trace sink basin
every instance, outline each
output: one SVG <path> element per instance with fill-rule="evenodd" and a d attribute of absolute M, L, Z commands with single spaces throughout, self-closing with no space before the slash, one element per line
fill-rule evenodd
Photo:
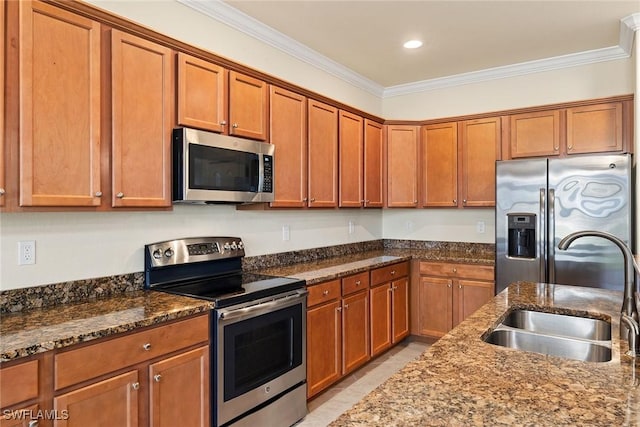
<path fill-rule="evenodd" d="M 589 362 L 606 362 L 611 360 L 612 356 L 611 348 L 589 340 L 581 340 L 529 332 L 523 330 L 511 329 L 496 329 L 485 338 L 485 342 L 510 348 L 554 356 Z"/>
<path fill-rule="evenodd" d="M 517 309 L 508 313 L 504 319 L 496 328 L 485 333 L 483 340 L 487 343 L 515 349 L 588 362 L 606 362 L 612 360 L 611 339 L 611 323 L 604 320 L 561 314 L 540 312 L 535 310 Z"/>
<path fill-rule="evenodd" d="M 603 320 L 562 314 L 548 313 L 529 310 L 522 310 L 518 309 L 511 312 L 502 323 L 503 325 L 538 333 L 555 335 L 590 340 L 611 340 L 611 323 Z"/>

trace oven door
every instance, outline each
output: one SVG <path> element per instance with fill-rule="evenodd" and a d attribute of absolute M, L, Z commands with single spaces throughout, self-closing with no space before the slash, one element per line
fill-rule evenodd
<path fill-rule="evenodd" d="M 266 402 L 277 399 L 294 387 L 306 381 L 306 290 L 297 290 L 259 301 L 216 310 L 216 339 L 215 362 L 216 378 L 215 409 L 216 425 L 220 426 L 255 409 Z M 304 408 L 306 413 L 306 402 L 302 401 Z"/>

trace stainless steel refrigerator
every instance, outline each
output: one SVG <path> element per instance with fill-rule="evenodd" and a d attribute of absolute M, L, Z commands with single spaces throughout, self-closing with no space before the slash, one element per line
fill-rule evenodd
<path fill-rule="evenodd" d="M 596 230 L 608 232 L 620 238 L 632 248 L 632 200 L 631 155 L 594 155 L 555 159 L 534 159 L 497 161 L 496 166 L 496 294 L 513 282 L 521 280 L 539 282 L 575 285 L 622 290 L 624 283 L 624 268 L 623 257 L 618 247 L 603 238 L 587 237 L 576 240 L 566 251 L 557 250 L 557 245 L 564 236 L 578 230 Z"/>

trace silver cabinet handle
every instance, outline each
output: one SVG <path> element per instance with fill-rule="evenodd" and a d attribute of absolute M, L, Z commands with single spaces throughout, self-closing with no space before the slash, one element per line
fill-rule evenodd
<path fill-rule="evenodd" d="M 145 351 L 149 351 L 151 348 L 151 344 L 149 343 L 144 343 L 142 347 Z"/>
<path fill-rule="evenodd" d="M 342 310 L 342 307 L 338 307 L 335 309 L 339 312 L 343 311 Z"/>
<path fill-rule="evenodd" d="M 359 281 L 358 279 L 355 283 L 356 286 L 359 286 L 361 283 L 360 279 Z"/>
<path fill-rule="evenodd" d="M 453 199 L 453 204 L 457 204 L 457 199 Z"/>
<path fill-rule="evenodd" d="M 161 374 L 155 374 L 153 378 L 155 382 L 160 382 L 161 378 Z"/>
<path fill-rule="evenodd" d="M 5 194 L 5 190 L 4 188 L 0 188 L 0 196 L 3 196 Z"/>
<path fill-rule="evenodd" d="M 220 122 L 221 127 L 222 126 L 224 126 L 228 123 L 224 120 Z"/>
<path fill-rule="evenodd" d="M 452 284 L 450 283 L 449 282 L 447 286 L 449 287 L 447 288 L 450 288 L 452 287 Z"/>
<path fill-rule="evenodd" d="M 465 199 L 463 199 L 463 204 L 466 204 L 467 202 L 467 200 Z"/>
<path fill-rule="evenodd" d="M 233 123 L 232 127 L 235 129 L 236 128 L 238 128 L 238 124 L 237 123 Z"/>
<path fill-rule="evenodd" d="M 344 307 L 346 309 L 348 309 L 349 305 L 347 304 L 345 304 Z"/>
<path fill-rule="evenodd" d="M 310 201 L 311 202 L 315 202 L 316 199 L 315 198 L 311 198 Z"/>
<path fill-rule="evenodd" d="M 302 200 L 303 202 L 307 202 L 308 198 L 306 197 L 305 196 Z"/>
<path fill-rule="evenodd" d="M 324 290 L 323 293 L 324 297 L 325 296 L 329 294 L 329 291 L 328 290 Z"/>
<path fill-rule="evenodd" d="M 117 198 L 122 198 L 124 197 L 124 193 L 120 192 L 119 191 L 116 195 Z"/>
<path fill-rule="evenodd" d="M 457 268 L 453 268 L 453 273 L 456 273 L 457 272 Z"/>
<path fill-rule="evenodd" d="M 396 274 L 396 271 L 394 270 L 393 269 L 390 273 L 392 276 Z"/>
<path fill-rule="evenodd" d="M 32 420 L 28 423 L 28 427 L 37 427 L 39 424 L 38 420 Z"/>
<path fill-rule="evenodd" d="M 462 289 L 462 285 L 460 283 L 458 286 L 459 289 Z"/>
<path fill-rule="evenodd" d="M 101 197 L 103 193 L 101 191 L 97 191 L 95 194 L 95 197 Z"/>
<path fill-rule="evenodd" d="M 140 383 L 138 382 L 136 382 L 132 384 L 132 387 L 134 390 L 138 390 L 140 387 Z"/>

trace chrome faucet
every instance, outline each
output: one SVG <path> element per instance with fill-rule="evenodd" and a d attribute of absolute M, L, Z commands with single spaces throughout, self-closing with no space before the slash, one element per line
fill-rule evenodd
<path fill-rule="evenodd" d="M 615 236 L 605 232 L 586 230 L 572 233 L 566 236 L 559 242 L 558 247 L 561 250 L 567 250 L 573 241 L 581 237 L 599 237 L 611 241 L 619 247 L 623 254 L 625 266 L 624 279 L 624 293 L 621 311 L 620 330 L 621 338 L 628 340 L 629 348 L 627 355 L 634 357 L 640 354 L 640 329 L 638 311 L 634 294 L 636 290 L 635 283 L 635 269 L 632 252 L 629 248 L 622 240 Z"/>

